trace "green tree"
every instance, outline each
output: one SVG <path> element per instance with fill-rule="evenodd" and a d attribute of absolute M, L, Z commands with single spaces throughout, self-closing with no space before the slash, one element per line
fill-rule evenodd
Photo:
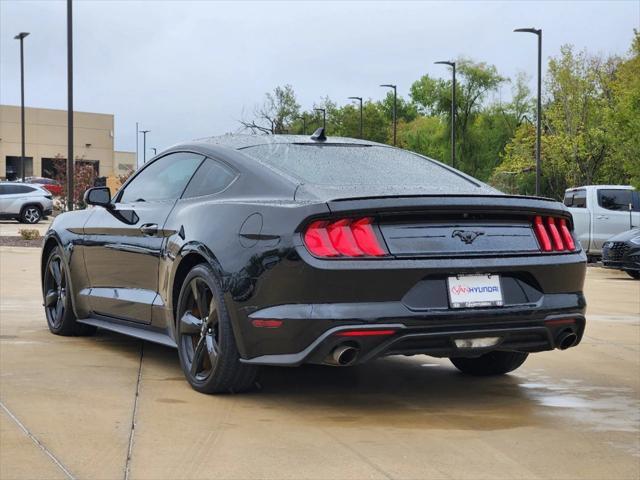
<path fill-rule="evenodd" d="M 607 173 L 611 169 L 621 174 L 623 183 L 631 183 L 640 189 L 640 34 L 639 30 L 634 30 L 634 37 L 629 57 L 620 64 L 616 72 L 611 87 L 613 101 L 606 120 L 613 138 L 612 143 L 611 162 L 606 166 Z"/>
<path fill-rule="evenodd" d="M 479 156 L 477 138 L 482 143 L 481 135 L 472 133 L 475 119 L 484 107 L 484 102 L 488 94 L 497 90 L 506 79 L 498 74 L 496 67 L 482 62 L 477 63 L 467 59 L 457 59 L 456 117 L 456 128 L 458 168 L 472 175 L 482 174 L 486 169 Z M 419 80 L 413 83 L 410 90 L 410 95 L 418 111 L 424 115 L 434 115 L 449 119 L 452 99 L 451 94 L 451 80 L 434 79 L 426 75 Z M 447 128 L 450 133 L 450 121 L 447 121 Z M 496 159 L 499 152 L 495 151 Z"/>

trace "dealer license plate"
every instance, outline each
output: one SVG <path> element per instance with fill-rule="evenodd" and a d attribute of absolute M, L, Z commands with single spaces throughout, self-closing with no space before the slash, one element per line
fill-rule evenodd
<path fill-rule="evenodd" d="M 479 307 L 500 306 L 504 305 L 500 279 L 499 275 L 482 274 L 484 275 L 460 275 L 448 278 L 449 303 L 452 308 L 464 308 Z"/>

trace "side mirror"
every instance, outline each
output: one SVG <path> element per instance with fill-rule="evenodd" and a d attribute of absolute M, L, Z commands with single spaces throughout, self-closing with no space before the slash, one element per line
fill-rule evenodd
<path fill-rule="evenodd" d="M 101 206 L 109 209 L 112 205 L 111 200 L 111 195 L 110 191 L 108 187 L 95 187 L 87 190 L 84 195 L 84 202 L 88 205 L 94 205 Z"/>

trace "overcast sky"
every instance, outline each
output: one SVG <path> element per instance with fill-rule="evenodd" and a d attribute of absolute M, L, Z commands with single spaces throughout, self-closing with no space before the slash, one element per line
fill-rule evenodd
<path fill-rule="evenodd" d="M 501 74 L 512 77 L 520 70 L 535 74 L 536 43 L 533 35 L 512 33 L 513 28 L 533 26 L 544 29 L 543 57 L 558 55 L 561 44 L 570 43 L 594 53 L 625 54 L 640 20 L 640 1 L 436 2 L 309 2 L 119 1 L 74 1 L 75 110 L 115 114 L 115 149 L 135 151 L 135 122 L 148 131 L 147 145 L 161 149 L 180 141 L 237 130 L 239 118 L 249 115 L 266 92 L 281 84 L 292 83 L 302 107 L 309 108 L 325 94 L 340 103 L 354 95 L 377 99 L 385 94 L 379 83 L 398 83 L 399 93 L 406 96 L 411 83 L 425 73 L 448 77 L 447 68 L 432 65 L 433 61 L 464 56 L 494 64 Z M 66 9 L 64 1 L 0 0 L 0 103 L 19 105 L 19 45 L 12 37 L 22 30 L 32 33 L 25 41 L 26 106 L 66 109 Z M 500 95 L 508 99 L 510 88 L 505 87 Z"/>

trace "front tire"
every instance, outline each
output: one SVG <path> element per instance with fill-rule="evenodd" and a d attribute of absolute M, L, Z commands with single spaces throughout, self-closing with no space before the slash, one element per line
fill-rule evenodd
<path fill-rule="evenodd" d="M 626 271 L 626 273 L 634 279 L 639 280 L 640 280 L 640 271 Z"/>
<path fill-rule="evenodd" d="M 64 336 L 78 336 L 91 335 L 95 333 L 96 327 L 77 323 L 71 304 L 71 293 L 68 280 L 69 274 L 61 248 L 56 246 L 50 253 L 45 268 L 43 279 L 43 290 L 45 313 L 49 329 L 53 334 Z"/>
<path fill-rule="evenodd" d="M 30 224 L 35 224 L 39 222 L 42 218 L 42 211 L 39 206 L 33 205 L 30 205 L 23 207 L 23 208 L 20 214 L 20 222 Z"/>
<path fill-rule="evenodd" d="M 236 393 L 248 390 L 255 385 L 258 370 L 256 366 L 241 364 L 228 312 L 225 305 L 219 281 L 209 264 L 199 264 L 192 269 L 184 280 L 179 297 L 176 313 L 178 350 L 181 365 L 186 378 L 194 389 L 202 393 Z"/>
<path fill-rule="evenodd" d="M 522 365 L 528 356 L 528 353 L 503 351 L 493 351 L 475 358 L 468 358 L 464 357 L 450 358 L 450 360 L 457 369 L 466 374 L 477 376 L 482 376 L 501 375 L 513 371 Z"/>

